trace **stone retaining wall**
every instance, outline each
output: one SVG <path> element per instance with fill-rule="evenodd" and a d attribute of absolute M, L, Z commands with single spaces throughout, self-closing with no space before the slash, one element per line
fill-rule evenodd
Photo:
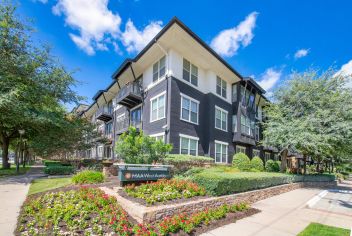
<path fill-rule="evenodd" d="M 107 194 L 115 196 L 120 205 L 134 218 L 140 223 L 149 223 L 160 220 L 167 216 L 170 217 L 176 214 L 183 213 L 189 214 L 207 209 L 208 208 L 212 208 L 220 206 L 224 204 L 231 204 L 245 202 L 251 204 L 258 201 L 303 187 L 314 188 L 325 188 L 336 187 L 336 180 L 331 182 L 302 182 L 282 185 L 241 193 L 217 197 L 211 197 L 183 203 L 154 206 L 147 207 L 120 196 L 115 189 L 102 188 Z"/>

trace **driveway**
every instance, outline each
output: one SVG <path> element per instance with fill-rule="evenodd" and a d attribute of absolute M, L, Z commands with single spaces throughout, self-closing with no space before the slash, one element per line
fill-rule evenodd
<path fill-rule="evenodd" d="M 208 232 L 203 236 L 220 236 L 229 235 L 252 236 L 291 236 L 296 235 L 304 229 L 310 222 L 316 222 L 328 225 L 350 229 L 352 226 L 352 181 L 346 181 L 336 189 L 322 190 L 324 189 L 299 189 L 276 196 L 254 203 L 253 207 L 261 210 L 262 212 L 247 218 L 240 220 L 236 222 Z"/>
<path fill-rule="evenodd" d="M 13 235 L 16 226 L 17 220 L 21 206 L 26 198 L 28 191 L 30 183 L 33 179 L 44 176 L 42 166 L 33 166 L 25 175 L 3 178 L 0 179 L 0 236 L 6 236 Z"/>

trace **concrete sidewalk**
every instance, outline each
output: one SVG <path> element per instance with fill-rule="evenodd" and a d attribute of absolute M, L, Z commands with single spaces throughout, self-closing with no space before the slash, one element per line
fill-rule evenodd
<path fill-rule="evenodd" d="M 45 176 L 43 173 L 43 166 L 32 166 L 30 170 L 24 175 L 10 177 L 0 178 L 0 183 L 0 236 L 6 236 L 13 235 L 16 225 L 18 216 L 21 206 L 26 198 L 31 181 L 34 179 Z"/>
<path fill-rule="evenodd" d="M 296 235 L 304 229 L 310 222 L 316 222 L 333 226 L 351 229 L 352 225 L 352 206 L 345 203 L 352 204 L 352 191 L 350 194 L 348 189 L 352 190 L 352 182 L 346 181 L 344 188 L 335 189 L 331 191 L 325 191 L 325 195 L 321 194 L 322 198 L 316 197 L 318 201 L 313 204 L 311 208 L 306 203 L 323 191 L 322 189 L 299 189 L 266 199 L 253 204 L 253 207 L 261 210 L 262 212 L 257 214 L 211 231 L 202 235 L 207 236 L 221 236 L 230 235 L 253 236 L 291 236 Z M 341 202 L 341 195 L 344 194 L 343 200 L 345 201 Z"/>

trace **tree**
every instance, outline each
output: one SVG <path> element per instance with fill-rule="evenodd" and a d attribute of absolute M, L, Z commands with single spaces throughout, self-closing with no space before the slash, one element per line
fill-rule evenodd
<path fill-rule="evenodd" d="M 172 144 L 165 144 L 163 141 L 144 135 L 142 131 L 137 131 L 136 127 L 129 127 L 128 132 L 121 135 L 116 143 L 115 149 L 118 156 L 123 159 L 126 163 L 133 164 L 151 164 L 160 161 L 165 158 L 167 153 L 172 150 Z"/>
<path fill-rule="evenodd" d="M 275 91 L 272 103 L 266 104 L 265 113 L 267 118 L 264 124 L 264 145 L 273 146 L 277 147 L 281 150 L 282 164 L 282 170 L 285 169 L 287 154 L 289 150 L 302 153 L 304 158 L 311 156 L 317 163 L 317 170 L 322 161 L 334 158 L 336 159 L 339 154 L 341 149 L 345 150 L 350 143 L 352 132 L 352 90 L 346 87 L 347 78 L 342 76 L 335 76 L 332 69 L 320 74 L 316 70 L 312 70 L 302 73 L 294 73 L 291 78 L 287 81 Z"/>
<path fill-rule="evenodd" d="M 18 129 L 22 129 L 26 130 L 26 135 L 30 134 L 33 137 L 40 134 L 44 127 L 55 124 L 59 118 L 64 117 L 65 110 L 62 108 L 62 104 L 72 102 L 77 102 L 81 99 L 72 89 L 76 83 L 72 76 L 65 69 L 50 53 L 49 48 L 44 46 L 39 48 L 35 47 L 31 39 L 32 30 L 29 26 L 20 21 L 18 16 L 15 15 L 16 7 L 7 2 L 5 2 L 0 5 L 0 105 L 0 141 L 2 148 L 2 162 L 3 168 L 8 168 L 8 150 L 11 141 L 19 137 Z"/>

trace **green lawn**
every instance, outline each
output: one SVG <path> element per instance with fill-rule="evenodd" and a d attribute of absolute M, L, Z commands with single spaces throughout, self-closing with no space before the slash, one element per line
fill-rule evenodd
<path fill-rule="evenodd" d="M 69 176 L 68 178 L 64 178 L 38 179 L 33 181 L 30 186 L 28 194 L 29 195 L 46 191 L 61 187 L 67 186 L 67 185 L 71 184 L 71 179 Z"/>
<path fill-rule="evenodd" d="M 317 223 L 310 223 L 300 234 L 299 232 L 298 236 L 343 236 L 350 236 L 350 230 L 346 229 L 329 226 Z"/>
<path fill-rule="evenodd" d="M 16 170 L 16 166 L 12 164 L 10 169 L 3 169 L 1 164 L 0 166 L 0 178 L 3 177 L 12 176 L 17 175 Z M 31 167 L 27 166 L 24 169 L 21 165 L 20 167 L 19 171 L 19 175 L 21 174 L 25 174 L 29 169 Z"/>

